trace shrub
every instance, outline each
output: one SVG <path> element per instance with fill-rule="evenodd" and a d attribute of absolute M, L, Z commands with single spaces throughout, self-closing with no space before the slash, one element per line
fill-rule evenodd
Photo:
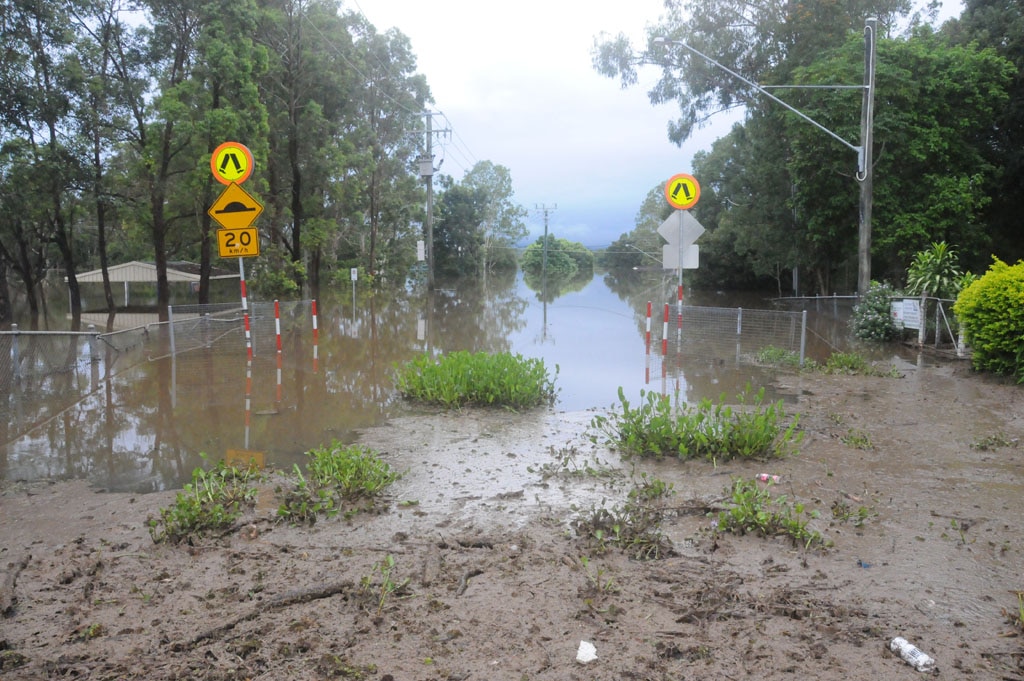
<path fill-rule="evenodd" d="M 972 347 L 972 363 L 975 369 L 1016 377 L 1018 381 L 1024 382 L 1024 260 L 1011 267 L 995 257 L 993 264 L 986 273 L 961 291 L 954 305 L 954 311 L 967 342 Z"/>
<path fill-rule="evenodd" d="M 541 359 L 527 359 L 518 354 L 502 353 L 493 354 L 458 351 L 435 358 L 427 353 L 416 358 L 397 370 L 396 387 L 405 397 L 450 408 L 464 406 L 502 406 L 514 409 L 527 408 L 553 403 L 556 395 L 554 383 Z"/>
<path fill-rule="evenodd" d="M 830 544 L 816 531 L 809 527 L 810 521 L 819 515 L 814 511 L 807 511 L 802 503 L 789 503 L 785 494 L 773 497 L 767 488 L 762 488 L 754 481 L 735 478 L 732 487 L 724 490 L 732 505 L 726 510 L 719 512 L 717 530 L 742 535 L 750 533 L 766 537 L 786 535 L 797 545 L 806 549 L 812 546 L 826 547 Z"/>
<path fill-rule="evenodd" d="M 959 289 L 958 287 L 964 276 L 957 263 L 957 252 L 943 241 L 932 243 L 931 247 L 916 254 L 908 270 L 907 283 L 907 291 L 912 294 L 925 296 L 929 295 L 942 298 L 955 296 Z"/>
<path fill-rule="evenodd" d="M 636 408 L 631 407 L 620 386 L 619 397 L 622 407 L 622 415 L 596 416 L 591 425 L 608 434 L 613 444 L 628 455 L 689 458 L 705 458 L 709 460 L 740 458 L 763 459 L 786 456 L 803 437 L 797 432 L 798 416 L 786 425 L 786 415 L 781 401 L 764 405 L 764 388 L 754 394 L 752 408 L 742 408 L 749 399 L 749 388 L 738 397 L 741 408 L 735 409 L 724 404 L 724 395 L 717 404 L 705 399 L 693 407 L 685 407 L 676 414 L 668 398 L 651 392 L 641 392 L 642 403 Z"/>
<path fill-rule="evenodd" d="M 893 320 L 890 305 L 891 299 L 897 294 L 889 284 L 875 282 L 871 282 L 869 290 L 859 302 L 854 306 L 851 321 L 852 333 L 859 339 L 878 342 L 884 342 L 892 340 L 897 337 L 898 330 Z"/>
<path fill-rule="evenodd" d="M 294 522 L 315 523 L 320 513 L 332 518 L 341 511 L 342 502 L 354 503 L 363 500 L 369 500 L 371 504 L 387 487 L 400 478 L 401 474 L 394 471 L 373 450 L 356 445 L 347 446 L 335 440 L 329 446 L 312 449 L 307 454 L 306 475 L 296 463 L 293 470 L 296 480 L 294 488 L 284 493 L 283 501 L 278 510 L 278 517 Z M 355 514 L 356 510 L 346 511 L 346 515 Z"/>
<path fill-rule="evenodd" d="M 253 505 L 257 489 L 252 485 L 259 479 L 259 474 L 249 469 L 237 469 L 220 462 L 209 473 L 200 467 L 193 470 L 191 483 L 185 485 L 182 491 L 177 493 L 174 505 L 160 510 L 160 518 L 148 518 L 147 527 L 154 542 L 179 543 L 212 532 L 230 529 L 245 507 Z"/>

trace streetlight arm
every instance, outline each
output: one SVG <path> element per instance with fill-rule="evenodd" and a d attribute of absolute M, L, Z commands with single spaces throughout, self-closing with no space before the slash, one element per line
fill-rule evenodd
<path fill-rule="evenodd" d="M 835 139 L 848 148 L 856 152 L 858 156 L 858 170 L 863 172 L 863 148 L 851 143 L 769 92 L 764 88 L 685 43 L 681 41 L 670 41 L 660 36 L 654 38 L 652 42 L 657 45 L 665 45 L 670 44 L 680 46 L 755 89 L 765 96 L 789 110 Z M 852 86 L 862 89 L 864 86 Z"/>

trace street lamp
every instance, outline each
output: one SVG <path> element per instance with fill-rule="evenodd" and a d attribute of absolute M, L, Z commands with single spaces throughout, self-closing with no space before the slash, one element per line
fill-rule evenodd
<path fill-rule="evenodd" d="M 855 145 L 770 93 L 763 87 L 744 77 L 682 41 L 669 40 L 660 36 L 653 39 L 651 44 L 659 46 L 674 45 L 681 47 L 748 85 L 830 136 L 857 154 L 857 171 L 855 176 L 860 185 L 858 265 L 858 294 L 864 296 L 870 286 L 871 272 L 871 220 L 873 197 L 873 119 L 875 76 L 875 40 L 878 20 L 872 16 L 866 20 L 864 29 L 865 47 L 865 61 L 864 84 L 855 86 L 828 85 L 824 86 L 782 86 L 830 89 L 853 88 L 862 90 L 861 133 L 861 145 Z"/>

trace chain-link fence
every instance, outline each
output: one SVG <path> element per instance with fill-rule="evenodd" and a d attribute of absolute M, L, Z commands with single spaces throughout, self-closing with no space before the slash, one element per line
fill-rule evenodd
<path fill-rule="evenodd" d="M 102 333 L 93 328 L 82 332 L 58 331 L 21 331 L 15 324 L 11 331 L 0 332 L 0 419 L 6 419 L 8 436 L 16 436 L 66 410 L 97 390 L 103 382 L 140 364 L 169 358 L 196 359 L 177 376 L 185 393 L 192 385 L 197 391 L 215 373 L 201 368 L 221 356 L 246 356 L 246 315 L 236 302 L 226 304 L 171 306 L 167 322 L 153 322 L 130 329 Z M 278 304 L 274 302 L 251 302 L 248 317 L 249 338 L 256 363 L 277 362 L 280 369 L 283 355 L 289 364 L 309 362 L 308 350 L 301 358 L 287 352 L 287 341 L 297 335 L 313 336 L 312 301 L 290 301 Z M 278 354 L 277 349 L 283 346 L 286 351 Z"/>
<path fill-rule="evenodd" d="M 799 311 L 667 305 L 662 315 L 662 327 L 658 347 L 652 351 L 666 355 L 703 353 L 710 357 L 735 353 L 737 363 L 751 361 L 763 349 L 773 347 L 797 355 L 802 365 L 805 358 L 807 327 L 806 312 Z M 656 336 L 659 331 L 654 324 Z"/>

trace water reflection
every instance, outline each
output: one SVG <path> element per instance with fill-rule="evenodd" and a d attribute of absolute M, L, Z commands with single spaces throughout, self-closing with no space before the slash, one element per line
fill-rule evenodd
<path fill-rule="evenodd" d="M 180 335 L 173 353 L 166 327 L 150 326 L 143 341 L 116 349 L 108 341 L 97 359 L 65 339 L 24 341 L 23 352 L 65 354 L 73 369 L 40 379 L 2 380 L 0 476 L 13 479 L 85 478 L 102 489 L 146 491 L 181 487 L 205 452 L 215 460 L 232 451 L 261 453 L 269 465 L 287 469 L 303 459 L 303 452 L 336 439 L 350 441 L 356 431 L 410 410 L 393 389 L 392 368 L 421 352 L 510 351 L 543 359 L 552 371 L 558 365 L 559 410 L 577 411 L 614 404 L 619 387 L 634 402 L 643 390 L 661 392 L 682 403 L 739 394 L 748 383 L 756 388 L 771 383 L 772 374 L 749 360 L 758 348 L 741 346 L 735 334 L 706 322 L 671 327 L 663 352 L 661 316 L 654 319 L 651 346 L 646 343 L 647 305 L 651 300 L 658 316 L 665 302 L 676 304 L 676 280 L 656 273 L 631 273 L 625 275 L 599 274 L 561 283 L 527 280 L 515 274 L 439 285 L 433 292 L 415 283 L 400 291 L 377 294 L 344 292 L 318 302 L 318 333 L 315 339 L 308 302 L 288 305 L 278 354 L 272 318 L 253 312 L 254 356 L 248 363 L 241 324 L 203 330 L 198 320 L 190 329 L 199 341 L 185 350 Z M 686 305 L 770 307 L 770 302 L 761 297 L 731 298 L 711 293 L 687 297 Z M 830 312 L 812 317 L 812 336 L 831 346 L 846 329 Z M 734 322 L 726 310 L 726 328 Z"/>

